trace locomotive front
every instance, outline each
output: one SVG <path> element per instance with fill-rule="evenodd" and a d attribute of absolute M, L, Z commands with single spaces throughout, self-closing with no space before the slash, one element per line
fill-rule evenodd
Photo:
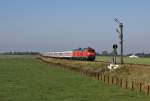
<path fill-rule="evenodd" d="M 96 56 L 96 53 L 94 49 L 89 47 L 86 49 L 85 49 L 87 52 L 87 56 L 88 58 L 87 59 L 91 61 L 94 61 Z"/>

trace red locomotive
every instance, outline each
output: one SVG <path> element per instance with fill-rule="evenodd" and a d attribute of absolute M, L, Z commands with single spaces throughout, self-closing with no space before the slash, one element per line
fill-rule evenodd
<path fill-rule="evenodd" d="M 83 48 L 76 49 L 72 51 L 57 52 L 47 52 L 40 54 L 43 56 L 49 57 L 62 58 L 70 59 L 81 60 L 85 60 L 94 61 L 96 56 L 96 53 L 94 49 L 90 47 L 86 48 L 81 49 Z"/>

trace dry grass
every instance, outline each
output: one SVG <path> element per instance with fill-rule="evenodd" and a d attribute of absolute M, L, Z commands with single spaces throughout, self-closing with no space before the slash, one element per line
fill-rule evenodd
<path fill-rule="evenodd" d="M 11 56 L 3 57 L 0 57 L 0 89 L 0 101 L 149 101 L 149 97 L 144 94 L 139 93 L 130 91 L 125 89 L 122 89 L 116 86 L 109 86 L 102 82 L 82 75 L 82 76 L 78 73 L 71 71 L 67 69 L 62 69 L 65 67 L 51 64 L 47 64 L 35 59 L 31 57 L 21 56 Z M 85 65 L 89 63 L 80 63 L 73 61 L 64 61 L 61 63 L 66 63 L 67 65 L 75 63 L 74 65 L 78 65 L 79 63 L 82 68 L 83 64 Z M 62 62 L 58 60 L 56 60 L 58 61 L 54 60 L 50 62 L 55 62 L 59 64 L 60 65 L 65 65 L 60 63 Z M 68 63 L 65 62 L 70 62 Z"/>
<path fill-rule="evenodd" d="M 101 62 L 95 62 L 81 61 L 69 60 L 61 59 L 49 58 L 39 57 L 43 60 L 49 63 L 54 64 L 60 65 L 64 67 L 65 65 L 68 68 L 76 70 L 79 72 L 80 72 L 89 76 L 96 77 L 94 76 L 98 74 L 100 76 L 99 78 L 101 79 L 101 75 L 106 76 L 104 82 L 110 81 L 111 83 L 111 80 L 110 80 L 113 76 L 115 80 L 116 79 L 114 82 L 116 82 L 119 87 L 120 85 L 121 79 L 122 81 L 121 88 L 126 88 L 126 81 L 128 82 L 127 87 L 128 85 L 127 89 L 131 89 L 135 91 L 145 92 L 147 95 L 148 89 L 148 85 L 150 85 L 150 67 L 148 66 L 135 65 L 127 64 L 123 65 L 119 68 L 115 70 L 108 70 L 107 68 L 108 64 Z M 110 79 L 108 79 L 107 78 L 109 75 Z M 119 79 L 119 84 L 118 82 Z"/>
<path fill-rule="evenodd" d="M 45 61 L 49 62 L 50 63 L 56 64 L 64 66 L 67 66 L 71 68 L 75 68 L 85 71 L 100 72 L 108 70 L 107 68 L 106 68 L 108 64 L 99 62 L 94 62 L 84 61 L 70 60 L 61 59 L 51 58 L 39 57 Z"/>
<path fill-rule="evenodd" d="M 82 70 L 83 71 L 89 71 L 94 73 L 95 72 L 99 73 L 103 73 L 111 75 L 117 77 L 127 79 L 133 81 L 143 82 L 147 84 L 150 83 L 150 66 L 146 66 L 134 65 L 126 65 L 128 64 L 121 66 L 121 68 L 111 71 L 108 70 L 107 67 L 108 64 L 100 62 L 96 62 L 82 61 L 69 60 L 61 59 L 49 58 L 39 57 L 46 61 L 50 63 L 56 64 L 64 66 L 66 66 Z"/>

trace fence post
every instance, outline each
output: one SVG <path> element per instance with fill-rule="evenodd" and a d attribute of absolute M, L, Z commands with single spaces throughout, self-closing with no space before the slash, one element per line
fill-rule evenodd
<path fill-rule="evenodd" d="M 104 76 L 104 83 L 105 81 L 105 74 Z"/>
<path fill-rule="evenodd" d="M 88 71 L 86 71 L 86 75 L 88 76 Z"/>
<path fill-rule="evenodd" d="M 111 79 L 112 77 L 112 85 L 114 82 L 114 77 L 112 75 Z"/>
<path fill-rule="evenodd" d="M 95 78 L 97 78 L 97 74 L 94 72 L 93 74 Z"/>
<path fill-rule="evenodd" d="M 87 77 L 86 69 L 84 72 Z"/>
<path fill-rule="evenodd" d="M 102 79 L 102 73 L 101 75 L 101 81 Z"/>
<path fill-rule="evenodd" d="M 86 71 L 83 71 L 84 75 L 86 75 Z"/>
<path fill-rule="evenodd" d="M 142 83 L 140 83 L 140 93 L 142 90 Z"/>
<path fill-rule="evenodd" d="M 147 91 L 147 95 L 149 95 L 150 86 L 148 84 Z"/>
<path fill-rule="evenodd" d="M 97 73 L 95 73 L 95 78 L 97 78 Z"/>
<path fill-rule="evenodd" d="M 81 77 L 83 75 L 82 70 L 80 70 Z"/>
<path fill-rule="evenodd" d="M 125 88 L 128 89 L 128 80 L 126 80 L 125 83 Z"/>
<path fill-rule="evenodd" d="M 84 72 L 85 71 L 81 70 L 82 74 L 82 76 L 84 76 Z"/>
<path fill-rule="evenodd" d="M 97 78 L 99 81 L 99 73 L 97 73 Z"/>
<path fill-rule="evenodd" d="M 116 85 L 118 85 L 118 77 L 116 77 Z"/>
<path fill-rule="evenodd" d="M 122 87 L 122 79 L 120 79 L 120 87 Z"/>
<path fill-rule="evenodd" d="M 134 81 L 132 81 L 132 88 L 130 89 L 134 90 Z"/>
<path fill-rule="evenodd" d="M 108 85 L 109 83 L 109 76 L 108 74 L 107 81 L 108 79 Z"/>

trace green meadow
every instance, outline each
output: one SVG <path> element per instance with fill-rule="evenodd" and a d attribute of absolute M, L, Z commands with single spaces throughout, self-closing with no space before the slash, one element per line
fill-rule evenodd
<path fill-rule="evenodd" d="M 138 57 L 140 58 L 130 58 L 126 56 L 124 58 L 124 63 L 128 63 L 139 64 L 145 64 L 150 65 L 150 58 Z M 98 56 L 97 55 L 96 60 L 99 61 L 112 62 L 112 58 L 114 57 L 110 56 Z M 119 64 L 120 60 L 120 57 L 117 57 L 117 61 Z"/>
<path fill-rule="evenodd" d="M 107 85 L 100 81 L 94 79 L 90 77 L 82 76 L 78 73 L 67 69 L 62 69 L 62 67 L 57 65 L 44 63 L 39 60 L 38 60 L 31 56 L 0 56 L 0 101 L 149 101 L 150 97 L 143 93 L 140 93 L 120 88 L 121 87 Z"/>

